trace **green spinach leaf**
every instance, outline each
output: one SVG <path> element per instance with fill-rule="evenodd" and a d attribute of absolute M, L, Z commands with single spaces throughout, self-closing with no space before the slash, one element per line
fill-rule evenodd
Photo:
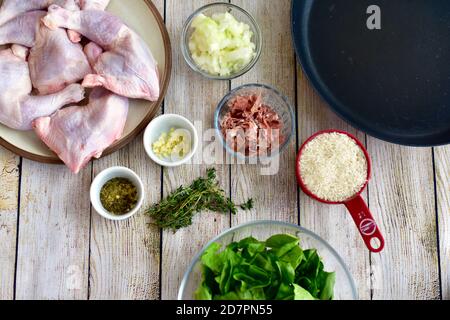
<path fill-rule="evenodd" d="M 196 292 L 196 298 L 202 300 L 328 300 L 333 299 L 336 274 L 325 271 L 323 263 L 316 249 L 303 250 L 300 246 L 300 240 L 292 235 L 275 235 L 263 242 L 251 237 L 229 244 L 223 251 L 220 244 L 214 243 L 207 249 L 202 257 L 203 273 L 202 282 Z"/>

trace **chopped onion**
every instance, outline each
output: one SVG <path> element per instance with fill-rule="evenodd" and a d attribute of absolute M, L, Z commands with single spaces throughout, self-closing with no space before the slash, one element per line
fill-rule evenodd
<path fill-rule="evenodd" d="M 200 69 L 212 75 L 227 76 L 231 75 L 243 69 L 252 61 L 256 54 L 256 46 L 252 41 L 253 34 L 249 25 L 237 21 L 234 16 L 229 13 L 215 14 L 210 17 L 200 14 L 193 20 L 192 27 L 195 29 L 189 41 L 189 48 L 193 59 Z"/>

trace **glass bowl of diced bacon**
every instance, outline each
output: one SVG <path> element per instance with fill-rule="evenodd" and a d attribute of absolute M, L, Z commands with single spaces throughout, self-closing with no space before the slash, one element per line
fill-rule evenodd
<path fill-rule="evenodd" d="M 215 126 L 217 133 L 219 139 L 228 153 L 237 158 L 254 160 L 272 158 L 280 155 L 283 150 L 288 146 L 295 131 L 295 117 L 293 109 L 287 98 L 276 89 L 270 86 L 262 84 L 248 84 L 239 87 L 233 90 L 222 99 L 217 108 L 215 115 Z"/>

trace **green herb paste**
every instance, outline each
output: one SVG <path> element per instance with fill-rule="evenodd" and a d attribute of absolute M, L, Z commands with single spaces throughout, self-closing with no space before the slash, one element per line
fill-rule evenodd
<path fill-rule="evenodd" d="M 106 183 L 102 188 L 100 194 L 100 199 L 102 204 L 106 210 L 113 214 L 119 215 L 123 215 L 128 213 L 133 210 L 136 206 L 138 202 L 138 194 L 137 189 L 134 184 L 127 179 L 123 178 L 114 178 Z"/>

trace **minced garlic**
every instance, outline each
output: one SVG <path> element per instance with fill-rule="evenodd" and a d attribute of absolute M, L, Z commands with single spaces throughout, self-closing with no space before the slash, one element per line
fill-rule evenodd
<path fill-rule="evenodd" d="M 191 150 L 191 139 L 190 134 L 187 130 L 181 129 L 177 129 L 173 128 L 167 133 L 162 133 L 158 140 L 152 144 L 153 151 L 158 157 L 162 159 L 166 159 L 170 158 L 174 160 L 178 160 L 184 158 Z"/>
<path fill-rule="evenodd" d="M 328 133 L 320 135 L 307 144 L 304 149 L 300 159 L 300 167 L 301 177 L 308 190 L 322 200 L 334 202 L 341 202 L 349 199 L 356 195 L 364 186 L 367 181 L 368 164 L 364 153 L 354 140 L 345 134 L 337 133 Z"/>

